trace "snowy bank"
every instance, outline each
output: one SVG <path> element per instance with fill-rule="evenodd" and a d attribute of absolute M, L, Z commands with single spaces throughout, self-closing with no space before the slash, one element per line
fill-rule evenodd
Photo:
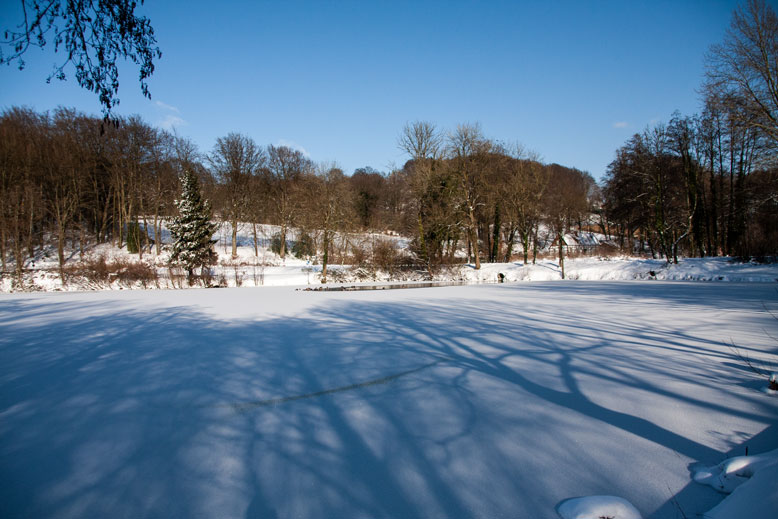
<path fill-rule="evenodd" d="M 778 514 L 778 449 L 762 454 L 730 458 L 713 467 L 699 468 L 694 471 L 693 478 L 696 482 L 708 485 L 723 493 L 731 494 L 703 516 L 710 519 L 738 519 L 742 518 L 759 519 L 772 519 Z"/>
<path fill-rule="evenodd" d="M 682 259 L 679 264 L 669 264 L 662 260 L 627 258 L 607 258 L 584 257 L 565 260 L 565 277 L 570 280 L 591 281 L 617 281 L 640 280 L 775 283 L 778 279 L 778 264 L 742 263 L 723 257 Z M 251 253 L 233 260 L 224 258 L 212 268 L 212 283 L 223 287 L 284 286 L 315 286 L 321 284 L 322 267 L 300 259 L 288 258 L 284 261 L 269 256 L 257 258 Z M 432 280 L 442 282 L 481 283 L 547 281 L 562 280 L 561 269 L 555 261 L 539 260 L 535 264 L 509 263 L 482 263 L 480 270 L 465 264 L 443 268 L 435 272 Z M 40 269 L 26 273 L 26 291 L 77 291 L 101 289 L 153 288 L 174 288 L 187 287 L 183 279 L 172 279 L 165 257 L 151 258 L 146 261 L 156 269 L 159 278 L 154 282 L 129 284 L 116 280 L 100 285 L 73 278 L 64 287 L 56 270 Z M 390 273 L 353 268 L 347 265 L 329 265 L 329 281 L 343 283 L 385 283 L 429 280 L 428 274 L 425 270 Z M 0 291 L 8 292 L 13 289 L 12 277 L 6 276 L 0 283 Z M 115 254 L 111 256 L 126 259 L 126 255 Z"/>

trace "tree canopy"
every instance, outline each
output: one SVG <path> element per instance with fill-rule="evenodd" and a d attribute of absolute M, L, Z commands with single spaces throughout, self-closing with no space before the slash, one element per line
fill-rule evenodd
<path fill-rule="evenodd" d="M 63 51 L 65 59 L 57 64 L 47 78 L 47 82 L 54 78 L 65 81 L 67 74 L 66 69 L 71 63 L 79 86 L 97 94 L 105 117 L 110 118 L 112 109 L 118 104 L 119 74 L 117 63 L 118 58 L 128 59 L 139 66 L 139 81 L 144 97 L 151 98 L 147 81 L 154 71 L 154 59 L 160 59 L 162 55 L 157 43 L 150 20 L 145 17 L 136 15 L 137 1 L 130 0 L 21 0 L 22 20 L 12 27 L 5 27 L 0 45 L 0 64 L 15 64 L 22 70 L 25 66 L 25 57 L 31 47 L 43 48 L 49 44 L 53 44 L 55 52 Z"/>

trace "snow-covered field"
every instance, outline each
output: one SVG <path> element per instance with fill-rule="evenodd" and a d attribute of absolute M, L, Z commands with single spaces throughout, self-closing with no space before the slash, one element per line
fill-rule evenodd
<path fill-rule="evenodd" d="M 564 513 L 614 505 L 614 501 L 570 499 L 588 496 L 615 496 L 632 504 L 644 518 L 696 517 L 718 505 L 725 495 L 693 479 L 692 473 L 715 475 L 717 465 L 734 456 L 765 453 L 778 448 L 778 398 L 763 391 L 767 380 L 752 373 L 743 358 L 758 366 L 776 361 L 778 324 L 768 311 L 778 308 L 777 283 L 590 282 L 580 280 L 364 292 L 304 292 L 289 287 L 0 295 L 0 516 L 6 518 L 194 517 L 255 518 L 320 517 L 347 518 L 552 518 Z M 778 492 L 767 476 L 756 499 L 742 499 L 717 517 L 759 517 L 757 506 L 776 507 Z"/>

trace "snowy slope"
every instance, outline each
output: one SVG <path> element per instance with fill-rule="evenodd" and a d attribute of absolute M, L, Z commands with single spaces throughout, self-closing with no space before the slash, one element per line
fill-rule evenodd
<path fill-rule="evenodd" d="M 307 292 L 286 288 L 15 294 L 0 296 L 0 516 L 8 518 L 158 517 L 551 518 L 563 501 L 582 496 L 616 496 L 629 502 L 646 518 L 695 517 L 717 506 L 725 495 L 692 480 L 688 468 L 697 462 L 711 467 L 751 446 L 753 454 L 778 449 L 778 399 L 759 391 L 765 382 L 754 375 L 730 347 L 733 342 L 755 362 L 769 362 L 776 357 L 776 322 L 764 309 L 776 306 L 775 284 L 574 281 L 363 292 Z"/>

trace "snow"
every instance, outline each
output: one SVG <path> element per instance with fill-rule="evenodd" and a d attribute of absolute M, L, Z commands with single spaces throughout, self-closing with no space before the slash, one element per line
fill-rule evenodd
<path fill-rule="evenodd" d="M 704 258 L 680 258 L 679 264 L 669 264 L 664 260 L 627 257 L 584 256 L 565 258 L 565 277 L 572 280 L 593 281 L 642 280 L 677 281 L 748 282 L 770 283 L 778 280 L 778 264 L 742 263 L 726 257 Z M 222 222 L 214 236 L 218 262 L 212 269 L 214 282 L 227 287 L 286 286 L 320 285 L 322 266 L 313 258 L 297 258 L 288 254 L 284 260 L 270 250 L 271 239 L 281 228 L 271 225 L 257 225 L 257 248 L 255 252 L 252 225 L 243 223 L 238 226 L 236 258 L 232 258 L 231 225 Z M 116 281 L 98 284 L 75 278 L 64 286 L 59 275 L 55 250 L 39 251 L 34 262 L 26 262 L 26 291 L 51 291 L 118 290 L 132 288 L 178 288 L 170 278 L 169 260 L 170 252 L 163 249 L 158 256 L 154 251 L 144 253 L 143 258 L 107 244 L 91 245 L 86 251 L 85 260 L 102 256 L 109 262 L 118 260 L 134 262 L 142 261 L 155 268 L 160 279 L 146 286 Z M 472 265 L 454 265 L 435 274 L 435 281 L 471 283 L 498 283 L 501 273 L 505 282 L 552 281 L 561 279 L 561 269 L 555 256 L 548 251 L 534 263 L 482 263 L 479 271 Z M 427 280 L 427 270 L 393 273 L 355 269 L 348 265 L 330 264 L 327 269 L 342 283 L 401 282 Z M 406 250 L 410 240 L 390 233 L 364 233 L 360 234 L 337 234 L 333 241 L 334 249 L 343 250 L 343 244 L 361 245 L 367 249 L 376 241 L 392 241 L 399 249 Z M 607 241 L 603 235 L 592 233 L 578 233 L 566 237 L 568 243 L 583 246 L 593 246 Z M 0 278 L 0 292 L 15 291 L 11 274 Z M 80 250 L 67 250 L 68 266 L 77 263 L 80 257 Z M 169 245 L 172 237 L 164 224 L 161 241 Z M 298 239 L 298 229 L 288 229 L 289 242 Z M 340 256 L 333 250 L 330 255 L 331 260 Z M 13 272 L 12 261 L 7 270 Z"/>
<path fill-rule="evenodd" d="M 651 259 L 582 257 L 565 260 L 566 278 L 571 280 L 594 281 L 647 280 L 769 283 L 778 280 L 778 264 L 741 263 L 725 257 L 707 258 L 684 258 L 677 265 Z M 234 261 L 222 252 L 219 262 L 213 269 L 214 278 L 229 287 L 284 286 L 320 285 L 321 266 L 291 256 L 283 260 L 266 252 L 255 258 L 253 251 L 243 247 Z M 479 271 L 471 265 L 462 265 L 443 270 L 433 278 L 440 282 L 497 283 L 502 273 L 506 282 L 550 281 L 561 280 L 561 270 L 557 262 L 550 260 L 538 260 L 536 264 L 508 263 L 482 263 Z M 77 291 L 96 288 L 105 289 L 141 288 L 140 285 L 128 286 L 115 282 L 107 286 L 95 287 L 72 281 L 63 287 L 58 272 L 49 264 L 49 270 L 37 270 L 28 281 L 36 290 L 51 291 Z M 344 283 L 388 282 L 426 279 L 427 272 L 403 274 L 393 277 L 381 272 L 364 276 L 347 265 L 329 264 L 329 272 L 341 272 L 340 280 Z M 148 288 L 172 288 L 169 280 L 166 255 L 148 260 L 156 264 L 160 280 Z M 92 257 L 102 253 L 110 260 L 130 256 L 106 247 L 95 248 Z M 0 291 L 12 291 L 12 283 L 10 277 L 0 280 Z"/>
<path fill-rule="evenodd" d="M 778 449 L 760 455 L 740 456 L 728 459 L 713 467 L 697 468 L 693 473 L 693 478 L 696 482 L 709 485 L 719 491 L 732 495 L 704 515 L 708 518 L 715 519 L 746 517 L 774 517 L 778 508 Z"/>
<path fill-rule="evenodd" d="M 414 517 L 435 518 L 553 517 L 564 501 L 580 496 L 617 496 L 629 502 L 647 519 L 694 517 L 720 506 L 732 506 L 714 517 L 775 517 L 742 513 L 754 498 L 739 498 L 751 485 L 764 501 L 775 497 L 775 474 L 761 468 L 728 497 L 690 479 L 689 468 L 698 462 L 709 467 L 745 452 L 766 453 L 778 449 L 778 400 L 761 391 L 767 381 L 753 373 L 732 348 L 733 344 L 760 366 L 775 362 L 777 322 L 766 309 L 775 309 L 776 283 L 596 282 L 577 280 L 358 292 L 305 292 L 289 287 L 0 294 L 0 516 L 5 518 L 158 517 Z"/>
<path fill-rule="evenodd" d="M 606 280 L 652 280 L 675 281 L 717 281 L 740 282 L 774 282 L 778 280 L 778 264 L 740 263 L 726 257 L 704 258 L 682 258 L 678 264 L 669 264 L 663 260 L 652 259 L 583 257 L 564 260 L 566 279 L 591 281 Z M 482 264 L 479 272 L 472 269 L 466 272 L 466 279 L 474 281 L 494 281 L 500 272 L 504 273 L 506 281 L 547 281 L 561 279 L 561 270 L 557 261 L 543 260 L 534 265 L 524 265 L 519 263 L 503 264 Z"/>
<path fill-rule="evenodd" d="M 588 497 L 575 498 L 564 501 L 558 506 L 557 511 L 562 519 L 601 519 L 605 518 L 616 519 L 641 519 L 640 513 L 636 510 L 632 504 L 621 498 L 613 496 L 586 496 Z"/>

